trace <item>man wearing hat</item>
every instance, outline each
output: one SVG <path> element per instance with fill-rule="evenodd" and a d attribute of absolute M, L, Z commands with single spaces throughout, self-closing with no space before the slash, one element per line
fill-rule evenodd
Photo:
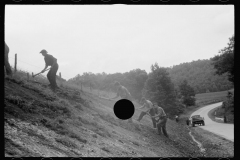
<path fill-rule="evenodd" d="M 46 53 L 48 53 L 44 48 L 40 53 L 44 56 L 45 64 L 45 68 L 40 72 L 43 73 L 44 73 L 49 65 L 50 67 L 51 65 L 51 68 L 48 73 L 47 76 L 48 79 L 50 83 L 50 86 L 54 89 L 58 88 L 56 81 L 56 75 L 59 65 L 58 67 L 57 59 L 52 56 L 52 55 Z"/>
<path fill-rule="evenodd" d="M 163 109 L 163 108 L 158 106 L 157 103 L 153 103 L 153 109 L 155 113 L 155 116 L 152 116 L 152 118 L 155 118 L 157 124 L 158 134 L 161 135 L 162 133 L 163 131 L 163 133 L 167 138 L 169 137 L 166 130 L 167 116 Z"/>
<path fill-rule="evenodd" d="M 120 96 L 122 99 L 126 99 L 132 101 L 132 97 L 130 93 L 127 89 L 127 88 L 123 86 L 117 81 L 114 83 L 115 88 L 116 86 L 117 88 L 117 95 L 114 97 L 110 99 L 114 99 Z M 132 122 L 132 117 L 127 121 L 132 123 L 133 121 Z"/>

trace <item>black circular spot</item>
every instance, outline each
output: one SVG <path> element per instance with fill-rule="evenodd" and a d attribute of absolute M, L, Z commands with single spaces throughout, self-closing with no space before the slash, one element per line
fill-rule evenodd
<path fill-rule="evenodd" d="M 119 119 L 126 120 L 132 117 L 134 113 L 135 109 L 133 104 L 130 100 L 124 99 L 120 99 L 122 100 L 118 100 L 114 105 L 114 113 Z"/>

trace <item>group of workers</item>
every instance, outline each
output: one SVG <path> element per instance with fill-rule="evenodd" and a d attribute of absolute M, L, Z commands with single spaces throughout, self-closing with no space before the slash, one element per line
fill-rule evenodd
<path fill-rule="evenodd" d="M 60 88 L 57 86 L 56 79 L 56 75 L 59 65 L 58 67 L 57 59 L 51 55 L 44 49 L 39 52 L 44 56 L 45 64 L 45 68 L 39 73 L 44 73 L 47 69 L 48 71 L 47 67 L 49 66 L 51 67 L 48 73 L 47 72 L 47 77 L 50 83 L 49 85 L 53 90 Z M 9 62 L 8 58 L 9 50 L 10 50 L 8 46 L 5 41 L 5 55 L 4 64 L 6 72 L 6 73 L 8 76 L 12 76 L 12 71 Z"/>
<path fill-rule="evenodd" d="M 158 134 L 162 134 L 162 132 L 167 137 L 169 136 L 168 135 L 166 131 L 166 127 L 167 117 L 162 107 L 159 107 L 156 102 L 153 102 L 153 103 L 149 100 L 148 100 L 143 97 L 141 101 L 142 105 L 143 106 L 138 109 L 143 109 L 145 108 L 140 114 L 139 118 L 137 120 L 139 123 L 143 116 L 148 115 L 150 116 L 153 124 L 153 128 L 154 128 L 158 130 Z M 44 56 L 45 63 L 45 66 L 43 70 L 39 73 L 44 73 L 47 69 L 48 66 L 52 66 L 51 67 L 47 75 L 47 77 L 50 83 L 49 86 L 54 90 L 60 88 L 57 86 L 56 79 L 56 75 L 59 65 L 58 67 L 57 59 L 51 55 L 44 49 L 39 52 Z M 115 82 L 114 86 L 117 87 L 117 94 L 113 99 L 117 98 L 119 95 L 122 99 L 126 99 L 131 101 L 133 100 L 131 95 L 127 88 L 121 85 L 119 82 Z M 8 60 L 9 48 L 5 42 L 5 60 L 4 65 L 8 76 L 12 76 L 12 71 Z M 132 123 L 133 122 L 132 117 L 127 121 Z"/>
<path fill-rule="evenodd" d="M 143 97 L 140 102 L 142 105 L 143 106 L 138 108 L 142 110 L 137 121 L 140 122 L 142 118 L 146 115 L 149 115 L 151 118 L 153 124 L 153 128 L 156 129 L 157 129 L 159 135 L 163 134 L 162 133 L 167 137 L 169 137 L 166 130 L 167 116 L 165 112 L 162 107 L 158 106 L 159 105 L 155 102 L 152 103 L 151 101 Z M 130 93 L 127 89 L 127 88 L 122 85 L 118 82 L 116 82 L 115 81 L 114 86 L 117 87 L 117 95 L 110 99 L 116 99 L 114 98 L 121 97 L 122 99 L 126 99 L 131 101 L 133 99 Z M 132 122 L 133 122 L 132 117 L 127 121 Z"/>

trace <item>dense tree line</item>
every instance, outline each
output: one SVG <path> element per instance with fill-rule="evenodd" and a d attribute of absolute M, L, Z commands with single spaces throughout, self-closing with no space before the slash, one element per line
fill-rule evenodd
<path fill-rule="evenodd" d="M 143 94 L 143 96 L 150 100 L 154 102 L 157 102 L 159 106 L 163 107 L 166 112 L 171 116 L 178 114 L 182 112 L 184 107 L 181 102 L 179 103 L 176 91 L 173 83 L 166 68 L 162 67 L 160 67 L 156 62 L 155 64 L 151 66 L 151 71 L 148 76 L 148 78 L 145 83 L 142 94 Z"/>
<path fill-rule="evenodd" d="M 143 96 L 152 101 L 156 102 L 165 109 L 168 114 L 172 115 L 181 113 L 184 107 L 195 105 L 195 94 L 199 93 L 223 91 L 228 90 L 233 88 L 234 74 L 234 35 L 230 40 L 230 42 L 227 47 L 220 51 L 221 55 L 218 55 L 210 59 L 193 61 L 192 62 L 184 63 L 167 68 L 161 67 L 156 63 L 151 66 L 151 72 L 147 73 L 145 70 L 135 69 L 128 72 L 122 73 L 107 74 L 103 72 L 103 73 L 94 74 L 90 72 L 83 73 L 82 75 L 78 75 L 67 81 L 80 85 L 87 86 L 91 88 L 109 91 L 115 91 L 113 85 L 114 81 L 119 81 L 124 86 L 128 88 L 134 99 L 139 100 Z"/>
<path fill-rule="evenodd" d="M 188 83 L 193 89 L 196 94 L 200 93 L 211 92 L 223 91 L 228 90 L 233 88 L 233 84 L 228 80 L 228 74 L 226 73 L 219 75 L 215 74 L 216 70 L 212 64 L 212 60 L 198 60 L 187 63 L 183 63 L 170 68 L 166 68 L 172 81 L 176 88 L 186 79 Z M 90 72 L 83 73 L 82 75 L 78 75 L 68 81 L 75 83 L 79 85 L 81 84 L 84 86 L 90 86 L 95 89 L 108 90 L 113 90 L 111 85 L 114 81 L 118 81 L 122 84 L 129 88 L 129 90 L 133 95 L 137 99 L 141 97 L 142 90 L 147 79 L 150 74 L 149 74 L 144 70 L 139 69 L 135 69 L 128 72 L 122 73 L 116 73 L 112 74 L 100 73 L 94 74 Z"/>
<path fill-rule="evenodd" d="M 94 74 L 89 72 L 87 73 L 83 73 L 83 75 L 78 75 L 67 81 L 80 85 L 82 84 L 83 86 L 92 87 L 93 89 L 97 89 L 109 91 L 114 91 L 113 82 L 118 81 L 123 85 L 128 88 L 128 89 L 132 95 L 135 99 L 141 99 L 142 95 L 142 91 L 145 82 L 148 77 L 147 71 L 139 69 L 135 69 L 128 72 L 122 73 L 107 74 L 103 72 L 103 73 Z"/>
<path fill-rule="evenodd" d="M 229 41 L 228 46 L 223 49 L 219 51 L 220 55 L 217 55 L 211 59 L 213 65 L 216 70 L 216 74 L 219 75 L 227 74 L 229 82 L 230 81 L 234 86 L 234 47 L 235 43 L 234 34 L 230 39 L 229 37 Z M 225 123 L 226 121 L 227 116 L 231 115 L 233 118 L 234 120 L 234 92 L 228 92 L 227 100 L 223 102 L 223 106 L 225 109 L 224 118 L 225 116 Z"/>
<path fill-rule="evenodd" d="M 225 74 L 229 75 L 228 76 L 228 80 L 234 84 L 234 47 L 235 43 L 234 34 L 229 40 L 228 46 L 223 49 L 219 51 L 220 55 L 217 55 L 215 56 L 211 59 L 213 63 L 214 67 L 216 70 L 216 74 L 220 75 Z"/>
<path fill-rule="evenodd" d="M 220 75 L 215 74 L 216 70 L 212 64 L 212 60 L 196 60 L 198 61 L 193 61 L 188 63 L 184 63 L 168 68 L 168 71 L 173 82 L 176 86 L 178 86 L 185 80 L 187 80 L 189 84 L 194 90 L 196 94 L 201 93 L 212 92 L 223 91 L 228 90 L 233 88 L 233 87 L 232 83 L 228 80 L 228 76 L 227 73 Z"/>

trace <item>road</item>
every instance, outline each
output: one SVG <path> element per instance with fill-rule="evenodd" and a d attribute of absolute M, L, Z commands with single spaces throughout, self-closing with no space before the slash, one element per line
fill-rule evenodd
<path fill-rule="evenodd" d="M 214 104 L 213 104 L 203 107 L 196 111 L 191 114 L 191 116 L 194 115 L 201 115 L 201 117 L 204 117 L 205 122 L 205 126 L 198 126 L 197 124 L 197 127 L 201 127 L 203 129 L 207 130 L 211 132 L 227 139 L 234 142 L 234 126 L 233 124 L 229 124 L 219 123 L 213 121 L 209 118 L 208 113 L 211 110 L 222 105 L 222 102 Z"/>

